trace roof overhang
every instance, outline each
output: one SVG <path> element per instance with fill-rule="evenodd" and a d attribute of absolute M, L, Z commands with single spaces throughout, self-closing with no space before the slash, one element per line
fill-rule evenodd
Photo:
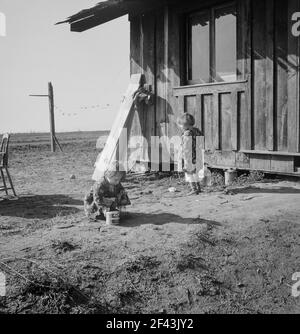
<path fill-rule="evenodd" d="M 168 1 L 162 0 L 107 0 L 99 3 L 95 6 L 91 8 L 83 10 L 76 14 L 71 16 L 67 19 L 61 22 L 59 22 L 56 24 L 69 23 L 71 27 L 71 31 L 80 32 L 84 31 L 118 18 L 127 14 L 132 15 L 138 15 L 165 5 Z"/>

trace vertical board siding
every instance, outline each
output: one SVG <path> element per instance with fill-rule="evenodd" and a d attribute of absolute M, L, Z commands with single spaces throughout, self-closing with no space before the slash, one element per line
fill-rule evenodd
<path fill-rule="evenodd" d="M 273 104 L 274 98 L 274 86 L 273 45 L 274 20 L 273 11 L 273 0 L 253 0 L 253 61 L 253 82 L 254 90 L 253 94 L 254 102 L 254 142 L 254 148 L 257 150 L 274 150 L 273 131 L 273 122 L 274 108 Z"/>
<path fill-rule="evenodd" d="M 212 108 L 211 112 L 212 122 L 212 136 L 213 146 L 213 150 L 220 150 L 220 112 L 221 114 L 220 105 L 220 101 L 219 99 L 220 97 L 218 93 L 214 93 L 212 96 Z"/>
<path fill-rule="evenodd" d="M 281 156 L 272 156 L 271 159 L 271 171 L 280 172 L 290 173 L 294 172 L 294 159 L 293 157 Z"/>
<path fill-rule="evenodd" d="M 156 19 L 156 67 L 156 117 L 157 135 L 162 136 L 167 135 L 167 124 L 169 121 L 168 119 L 166 99 L 167 99 L 166 94 L 166 75 L 165 52 L 165 42 L 166 44 L 165 28 L 164 11 L 161 10 L 157 12 Z"/>
<path fill-rule="evenodd" d="M 186 112 L 194 116 L 195 118 L 197 115 L 196 97 L 196 95 L 192 95 L 190 96 L 186 96 L 185 99 L 185 112 Z"/>
<path fill-rule="evenodd" d="M 252 130 L 253 124 L 251 123 L 252 117 L 252 101 L 251 97 L 252 91 L 252 41 L 252 13 L 251 0 L 246 0 L 242 1 L 238 1 L 238 27 L 237 31 L 238 41 L 238 48 L 237 52 L 238 58 L 238 80 L 248 80 L 247 91 L 238 95 L 238 117 L 240 117 L 240 126 L 237 130 L 238 140 L 237 144 L 233 138 L 233 149 L 236 150 L 240 149 L 251 150 L 252 148 Z"/>
<path fill-rule="evenodd" d="M 291 19 L 293 14 L 300 11 L 300 0 L 289 0 L 288 3 L 289 6 L 288 11 L 289 22 L 288 27 L 289 31 L 288 44 L 288 87 L 287 85 L 288 93 L 288 152 L 300 152 L 299 125 L 300 127 L 299 116 L 299 42 L 299 37 L 293 36 L 291 32 L 293 23 Z"/>
<path fill-rule="evenodd" d="M 276 70 L 276 108 L 275 113 L 276 119 L 275 123 L 276 129 L 276 149 L 279 151 L 287 151 L 295 153 L 299 152 L 299 75 L 299 38 L 292 35 L 292 14 L 300 11 L 300 0 L 294 0 L 285 1 L 275 0 L 275 39 L 276 43 L 275 48 Z"/>
<path fill-rule="evenodd" d="M 275 84 L 274 80 L 275 78 L 274 71 L 274 11 L 274 0 L 266 0 L 266 63 L 266 149 L 273 152 L 275 148 L 274 143 L 274 91 Z"/>
<path fill-rule="evenodd" d="M 239 104 L 239 92 L 233 92 L 231 95 L 231 139 L 231 149 L 234 151 L 238 151 L 238 141 L 240 136 L 239 127 L 239 114 L 241 110 Z M 245 113 L 247 109 L 244 109 L 243 112 L 245 111 Z"/>
<path fill-rule="evenodd" d="M 247 93 L 243 92 L 239 92 L 238 95 L 238 99 L 237 103 L 238 107 L 238 112 L 239 134 L 239 149 L 243 150 L 247 150 L 251 149 L 251 127 L 248 125 L 251 124 L 251 114 L 247 112 L 248 108 L 249 108 L 248 103 L 249 105 L 249 98 L 247 98 Z"/>
<path fill-rule="evenodd" d="M 238 80 L 250 80 L 251 78 L 251 32 L 252 34 L 251 27 L 251 0 L 246 0 L 242 1 L 238 1 L 238 7 L 237 30 L 238 44 L 237 53 L 238 61 L 237 65 L 238 71 Z"/>
<path fill-rule="evenodd" d="M 231 151 L 232 149 L 232 105 L 231 94 L 229 93 L 223 93 L 219 95 L 219 99 L 220 121 L 220 130 L 221 150 L 227 151 Z"/>
<path fill-rule="evenodd" d="M 139 17 L 132 20 L 131 19 L 130 26 L 130 74 L 138 74 L 143 72 L 141 66 L 141 35 L 140 31 L 141 21 Z"/>
<path fill-rule="evenodd" d="M 130 47 L 131 57 L 131 62 L 130 66 L 131 70 L 131 74 L 141 73 L 145 75 L 146 82 L 155 89 L 156 84 L 155 73 L 155 22 L 150 14 L 136 17 L 131 20 L 131 43 Z M 131 129 L 135 134 L 141 127 L 141 134 L 147 139 L 149 148 L 149 159 L 151 152 L 151 138 L 155 133 L 155 104 L 144 108 L 140 107 L 136 112 L 134 117 L 133 126 L 136 125 L 136 129 Z"/>
<path fill-rule="evenodd" d="M 212 120 L 213 108 L 213 95 L 203 95 L 203 108 L 205 124 L 204 127 L 205 147 L 206 150 L 213 150 L 213 124 Z"/>
<path fill-rule="evenodd" d="M 205 85 L 176 88 L 174 93 L 178 99 L 179 107 L 186 112 L 191 114 L 195 117 L 196 125 L 204 134 L 206 141 L 206 148 L 212 151 L 217 151 L 221 150 L 225 152 L 232 151 L 238 151 L 241 144 L 239 140 L 241 128 L 247 130 L 248 123 L 243 120 L 250 115 L 244 110 L 247 110 L 246 106 L 245 97 L 247 93 L 247 82 L 228 83 L 224 85 L 220 83 L 216 85 Z M 241 126 L 241 118 L 243 122 Z"/>
<path fill-rule="evenodd" d="M 196 95 L 196 104 L 198 112 L 198 114 L 196 118 L 196 123 L 201 132 L 204 133 L 204 119 L 203 108 L 202 95 Z"/>
<path fill-rule="evenodd" d="M 131 73 L 144 73 L 148 84 L 151 84 L 156 95 L 155 104 L 139 116 L 144 127 L 147 139 L 154 134 L 171 137 L 180 134 L 176 121 L 183 112 L 189 112 L 195 116 L 196 124 L 205 135 L 205 148 L 213 152 L 221 150 L 225 153 L 243 151 L 278 151 L 295 153 L 300 152 L 299 86 L 300 82 L 299 68 L 300 62 L 299 58 L 300 38 L 292 36 L 292 14 L 300 11 L 300 0 L 249 0 L 237 1 L 238 16 L 237 21 L 238 44 L 237 49 L 237 73 L 239 81 L 248 81 L 239 86 L 228 86 L 228 92 L 225 85 L 220 89 L 212 87 L 186 88 L 186 92 L 174 95 L 175 88 L 185 84 L 185 31 L 184 16 L 192 9 L 201 10 L 201 2 L 190 1 L 190 5 L 178 2 L 147 14 L 131 18 Z M 279 171 L 292 171 L 292 159 L 270 159 L 270 155 L 263 156 L 255 155 L 251 160 L 251 168 Z M 213 2 L 203 1 L 203 5 L 209 6 L 223 1 L 214 0 Z"/>
<path fill-rule="evenodd" d="M 261 170 L 270 171 L 271 169 L 271 163 L 270 156 L 268 155 L 252 155 L 250 161 L 250 169 L 255 170 Z"/>
<path fill-rule="evenodd" d="M 147 84 L 151 85 L 153 89 L 156 85 L 155 66 L 155 21 L 153 18 L 153 12 L 142 16 L 141 32 L 142 38 L 141 37 L 143 55 L 142 53 L 144 74 L 146 79 Z M 156 128 L 155 119 L 156 118 L 155 111 L 155 104 L 147 106 L 144 114 L 145 126 L 145 136 L 148 141 L 149 149 L 151 155 L 151 137 L 155 135 Z"/>
<path fill-rule="evenodd" d="M 289 69 L 288 60 L 288 19 L 289 21 L 288 12 L 288 2 L 280 0 L 275 0 L 275 41 L 276 43 L 275 48 L 276 70 L 276 110 L 275 114 L 276 120 L 275 119 L 276 137 L 276 150 L 281 151 L 288 151 L 288 146 L 287 144 L 288 128 L 287 120 L 288 116 L 288 67 Z"/>
<path fill-rule="evenodd" d="M 168 134 L 170 137 L 180 135 L 180 131 L 178 127 L 176 122 L 178 117 L 184 112 L 184 109 L 177 109 L 177 102 L 173 92 L 173 88 L 179 86 L 181 83 L 181 37 L 182 25 L 181 18 L 174 8 L 170 6 L 171 7 L 165 7 L 164 15 L 165 19 L 165 35 L 168 39 L 168 41 L 165 45 L 165 65 L 167 74 L 166 83 L 166 98 L 168 121 Z"/>

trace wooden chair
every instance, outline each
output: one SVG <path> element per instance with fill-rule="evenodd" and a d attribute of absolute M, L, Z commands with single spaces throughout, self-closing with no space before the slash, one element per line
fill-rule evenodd
<path fill-rule="evenodd" d="M 10 136 L 9 134 L 4 134 L 2 138 L 0 149 L 0 173 L 2 180 L 3 184 L 2 188 L 0 185 L 0 191 L 5 191 L 6 195 L 8 195 L 8 190 L 12 190 L 14 196 L 17 197 L 12 181 L 10 174 L 8 170 L 8 148 L 9 144 Z M 5 178 L 4 172 L 5 170 L 10 186 L 11 187 L 7 187 L 6 179 Z"/>

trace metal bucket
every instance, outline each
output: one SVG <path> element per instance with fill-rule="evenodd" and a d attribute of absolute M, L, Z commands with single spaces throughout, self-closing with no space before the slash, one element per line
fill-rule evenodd
<path fill-rule="evenodd" d="M 106 224 L 109 225 L 119 225 L 120 223 L 120 212 L 118 211 L 110 211 L 112 212 L 107 212 L 106 215 Z"/>
<path fill-rule="evenodd" d="M 228 186 L 232 185 L 233 183 L 237 178 L 237 171 L 233 169 L 230 169 L 225 172 L 225 185 Z"/>

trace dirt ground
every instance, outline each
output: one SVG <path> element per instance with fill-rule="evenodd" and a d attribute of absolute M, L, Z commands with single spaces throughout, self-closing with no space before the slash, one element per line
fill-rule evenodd
<path fill-rule="evenodd" d="M 255 177 L 242 177 L 240 182 L 229 188 L 221 186 L 222 177 L 214 187 L 205 189 L 200 196 L 186 197 L 188 190 L 179 174 L 169 175 L 129 176 L 125 184 L 133 204 L 128 209 L 128 216 L 119 227 L 109 227 L 103 222 L 90 222 L 85 218 L 82 206 L 82 198 L 91 185 L 93 165 L 98 154 L 95 145 L 97 134 L 87 135 L 81 133 L 63 141 L 64 153 L 50 154 L 48 146 L 32 138 L 23 145 L 21 137 L 12 144 L 11 171 L 19 198 L 15 200 L 9 199 L 0 199 L 0 271 L 6 274 L 7 296 L 0 298 L 0 313 L 220 313 L 300 313 L 300 299 L 292 298 L 292 274 L 300 271 L 300 183 L 293 180 L 276 179 L 256 181 Z M 175 193 L 167 192 L 171 185 L 179 190 Z M 73 173 L 76 179 L 69 179 Z"/>

